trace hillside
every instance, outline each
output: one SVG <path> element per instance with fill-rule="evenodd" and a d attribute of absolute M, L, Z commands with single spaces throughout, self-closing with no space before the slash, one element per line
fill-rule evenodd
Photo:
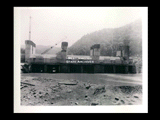
<path fill-rule="evenodd" d="M 101 44 L 101 55 L 109 56 L 110 55 L 115 55 L 118 47 L 119 43 L 123 43 L 123 40 L 126 39 L 130 41 L 130 55 L 133 56 L 138 54 L 142 54 L 142 23 L 141 19 L 139 19 L 137 20 L 124 26 L 117 28 L 107 28 L 87 34 L 83 36 L 75 43 L 68 49 L 68 54 L 83 55 L 89 55 L 90 53 L 89 51 L 91 46 L 94 44 Z M 113 50 L 113 54 L 112 52 Z"/>
<path fill-rule="evenodd" d="M 52 46 L 50 46 L 36 45 L 36 54 L 40 54 L 51 47 Z M 21 61 L 22 63 L 25 62 L 25 45 L 21 45 Z M 55 54 L 61 51 L 61 48 L 57 47 L 54 47 L 45 54 Z"/>
<path fill-rule="evenodd" d="M 38 45 L 36 47 L 36 53 L 39 54 L 40 54 L 51 47 L 52 46 L 48 46 Z M 55 54 L 57 53 L 62 49 L 58 47 L 54 47 L 45 54 Z"/>
<path fill-rule="evenodd" d="M 40 54 L 51 47 L 52 46 L 50 46 L 36 45 L 36 54 Z M 45 54 L 55 54 L 57 53 L 62 49 L 58 47 L 54 47 Z M 21 53 L 24 54 L 25 53 L 25 49 L 24 51 L 25 47 L 23 44 L 21 47 Z"/>

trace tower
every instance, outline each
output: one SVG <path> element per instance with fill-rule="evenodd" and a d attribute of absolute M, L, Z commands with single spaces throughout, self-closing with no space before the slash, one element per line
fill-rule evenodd
<path fill-rule="evenodd" d="M 98 61 L 99 60 L 100 52 L 100 44 L 93 44 L 95 45 L 91 46 L 90 51 L 90 55 L 93 60 Z"/>
<path fill-rule="evenodd" d="M 124 40 L 123 43 L 124 44 L 123 49 L 124 49 L 123 52 L 123 56 L 127 63 L 129 62 L 129 40 Z"/>
<path fill-rule="evenodd" d="M 65 60 L 66 58 L 67 52 L 68 42 L 62 42 L 61 46 L 62 50 L 61 51 L 62 59 Z"/>
<path fill-rule="evenodd" d="M 68 42 L 62 42 L 61 47 L 62 48 L 61 52 L 58 53 L 56 59 L 57 57 L 58 62 L 65 62 L 67 54 L 67 52 Z"/>
<path fill-rule="evenodd" d="M 29 40 L 25 40 L 25 62 L 29 62 L 29 57 L 34 54 L 35 54 L 36 44 L 32 41 L 31 40 L 31 17 L 30 15 L 29 29 Z"/>
<path fill-rule="evenodd" d="M 29 57 L 34 54 L 35 54 L 36 44 L 30 40 L 25 40 L 25 62 L 29 62 Z"/>

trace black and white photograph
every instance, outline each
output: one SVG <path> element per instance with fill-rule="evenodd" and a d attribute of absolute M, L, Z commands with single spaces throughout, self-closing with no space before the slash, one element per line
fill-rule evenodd
<path fill-rule="evenodd" d="M 14 79 L 14 112 L 19 113 L 135 113 L 137 112 L 148 113 L 148 36 L 148 8 L 146 7 L 14 7 Z"/>

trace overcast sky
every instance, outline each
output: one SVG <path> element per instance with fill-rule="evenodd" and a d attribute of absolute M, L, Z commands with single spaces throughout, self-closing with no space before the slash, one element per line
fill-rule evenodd
<path fill-rule="evenodd" d="M 37 44 L 38 45 L 53 45 L 60 41 L 61 41 L 66 35 L 67 39 L 63 40 L 69 42 L 69 46 L 70 46 L 75 42 L 81 38 L 82 36 L 95 31 L 100 30 L 104 28 L 116 28 L 132 22 L 136 20 L 137 19 L 141 18 L 142 14 L 141 9 L 142 11 L 142 8 L 134 7 L 121 7 L 123 8 L 117 7 L 43 7 L 45 8 L 37 7 L 24 7 L 22 8 L 18 8 L 20 15 L 19 13 L 20 23 L 20 33 L 21 45 L 24 45 L 25 43 L 24 41 L 29 39 L 29 18 L 31 15 L 31 40 Z M 56 46 L 59 48 L 60 44 Z"/>

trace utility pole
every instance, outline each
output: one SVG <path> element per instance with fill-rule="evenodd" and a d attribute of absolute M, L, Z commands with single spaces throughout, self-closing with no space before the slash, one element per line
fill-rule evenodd
<path fill-rule="evenodd" d="M 29 29 L 29 40 L 31 40 L 31 16 L 30 16 Z"/>

